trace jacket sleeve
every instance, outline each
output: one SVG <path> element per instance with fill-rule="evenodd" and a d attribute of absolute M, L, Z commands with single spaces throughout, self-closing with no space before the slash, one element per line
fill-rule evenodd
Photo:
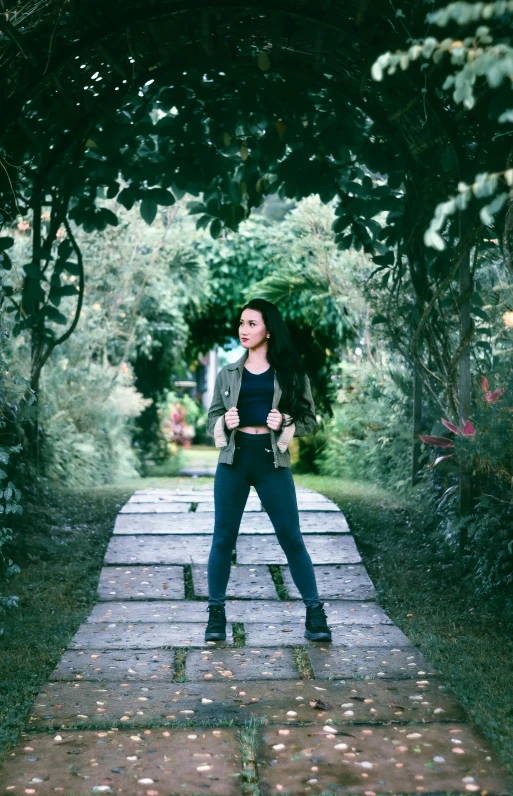
<path fill-rule="evenodd" d="M 226 411 L 221 394 L 220 385 L 220 378 L 218 373 L 215 381 L 213 397 L 208 413 L 207 420 L 207 431 L 209 436 L 215 437 L 217 432 L 221 431 L 226 432 L 226 429 L 224 421 L 224 415 Z"/>
<path fill-rule="evenodd" d="M 295 420 L 295 429 L 294 436 L 304 436 L 313 432 L 317 424 L 315 407 L 313 399 L 309 380 L 307 375 L 305 373 L 305 388 L 304 397 L 308 402 L 309 406 L 305 413 L 304 417 L 299 420 Z"/>

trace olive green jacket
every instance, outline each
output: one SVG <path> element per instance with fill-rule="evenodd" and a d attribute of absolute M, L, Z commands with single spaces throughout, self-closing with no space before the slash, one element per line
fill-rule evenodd
<path fill-rule="evenodd" d="M 208 412 L 208 434 L 214 438 L 215 444 L 220 450 L 219 462 L 232 464 L 234 458 L 236 430 L 230 430 L 225 426 L 224 413 L 233 406 L 237 406 L 244 364 L 248 356 L 247 351 L 238 361 L 222 368 L 217 375 L 212 402 Z M 312 432 L 316 425 L 315 409 L 308 377 L 305 375 L 305 387 L 304 398 L 309 402 L 309 407 L 306 411 L 304 418 L 282 428 L 277 432 L 270 429 L 272 447 L 274 456 L 274 466 L 290 467 L 290 454 L 288 447 L 293 436 L 303 436 Z M 279 408 L 279 402 L 282 392 L 275 374 L 272 408 Z M 284 413 L 284 417 L 287 421 L 291 418 Z"/>

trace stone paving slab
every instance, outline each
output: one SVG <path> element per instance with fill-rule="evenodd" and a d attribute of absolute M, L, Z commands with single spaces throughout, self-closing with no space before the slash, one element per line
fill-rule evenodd
<path fill-rule="evenodd" d="M 356 626 L 332 625 L 332 646 L 361 647 L 377 647 L 404 646 L 408 645 L 408 638 L 394 625 L 378 625 L 372 628 Z M 246 646 L 273 646 L 320 645 L 320 641 L 310 641 L 304 637 L 304 624 L 291 623 L 278 625 L 251 623 L 245 624 Z M 326 642 L 321 642 L 324 647 Z"/>
<path fill-rule="evenodd" d="M 182 564 L 190 563 L 207 564 L 212 539 L 209 535 L 191 536 L 175 534 L 171 537 L 146 535 L 142 536 L 112 536 L 105 555 L 104 564 Z M 362 563 L 352 535 L 336 535 L 310 534 L 305 539 L 305 543 L 314 564 L 340 563 L 345 564 Z M 239 536 L 237 543 L 237 563 L 252 565 L 257 561 L 261 564 L 286 563 L 286 558 L 276 537 L 248 535 Z"/>
<path fill-rule="evenodd" d="M 298 622 L 304 623 L 306 610 L 302 601 L 263 601 L 256 603 L 250 601 L 234 600 L 226 603 L 226 612 L 229 620 L 247 623 L 261 623 L 265 619 L 267 624 L 272 623 L 277 624 L 281 623 Z M 330 626 L 337 624 L 350 625 L 357 625 L 365 627 L 373 627 L 379 624 L 392 624 L 391 620 L 385 613 L 381 607 L 372 602 L 358 604 L 351 601 L 334 601 L 325 602 L 324 606 Z"/>
<path fill-rule="evenodd" d="M 341 678 L 356 678 L 368 680 L 379 679 L 394 679 L 423 677 L 437 675 L 436 670 L 424 657 L 418 649 L 412 646 L 406 646 L 402 648 L 385 647 L 377 649 L 372 647 L 360 649 L 355 647 L 343 649 L 335 649 L 329 645 L 308 648 L 308 655 L 316 679 Z"/>
<path fill-rule="evenodd" d="M 207 621 L 199 623 L 185 622 L 171 624 L 167 622 L 148 623 L 138 622 L 131 624 L 125 622 L 115 623 L 99 623 L 87 622 L 81 625 L 72 640 L 71 649 L 94 649 L 101 648 L 109 650 L 118 649 L 144 649 L 180 647 L 205 647 L 204 635 Z M 226 635 L 226 642 L 215 642 L 215 646 L 229 645 L 233 643 L 231 624 L 227 624 Z"/>
<path fill-rule="evenodd" d="M 148 496 L 166 499 L 172 499 L 175 495 L 187 496 L 208 495 L 212 501 L 214 492 L 213 485 L 196 486 L 184 488 L 170 489 L 156 487 L 137 490 L 133 493 L 132 497 L 141 496 L 143 497 Z M 295 484 L 295 490 L 297 494 L 303 495 L 307 495 L 313 500 L 330 500 L 322 494 L 308 488 Z M 249 497 L 256 497 L 257 493 L 255 487 L 250 487 Z"/>
<path fill-rule="evenodd" d="M 310 490 L 301 490 L 296 486 L 296 493 L 304 499 L 308 499 L 308 501 L 319 503 L 323 503 L 326 502 L 333 505 L 337 505 L 328 498 L 320 493 Z"/>
<path fill-rule="evenodd" d="M 156 647 L 175 647 L 180 646 L 205 647 L 204 634 L 206 622 L 138 622 L 130 623 L 124 622 L 87 622 L 80 626 L 71 643 L 72 649 L 144 649 Z M 375 647 L 408 646 L 408 638 L 394 625 L 379 625 L 371 627 L 332 625 L 332 645 L 348 647 Z M 320 644 L 304 638 L 304 624 L 292 623 L 271 625 L 269 624 L 245 623 L 246 646 L 275 647 Z M 231 629 L 228 625 L 226 642 L 216 642 L 216 646 L 232 643 Z"/>
<path fill-rule="evenodd" d="M 350 532 L 347 522 L 344 516 L 341 512 L 325 512 L 321 510 L 318 512 L 309 512 L 299 513 L 301 531 L 308 534 L 315 533 L 337 534 L 342 533 L 349 534 Z M 253 527 L 257 533 L 264 530 L 269 533 L 274 534 L 274 529 L 266 511 L 259 514 L 253 514 L 243 515 L 240 528 L 240 533 L 251 533 Z"/>
<path fill-rule="evenodd" d="M 160 491 L 153 493 L 134 493 L 125 505 L 132 504 L 139 504 L 182 503 L 189 504 L 193 502 L 197 503 L 206 501 L 210 502 L 213 501 L 213 493 L 210 489 L 209 491 L 195 493 L 191 491 L 180 493 L 175 493 L 171 492 L 167 493 Z"/>
<path fill-rule="evenodd" d="M 58 792 L 76 796 L 84 796 L 96 793 L 112 793 L 129 795 L 166 796 L 171 793 L 197 794 L 203 793 L 233 796 L 240 794 L 240 756 L 237 731 L 231 728 L 179 729 L 165 730 L 159 729 L 135 730 L 77 731 L 55 735 L 41 734 L 23 734 L 18 745 L 7 759 L 0 774 L 1 793 L 29 793 L 44 796 Z"/>
<path fill-rule="evenodd" d="M 313 564 L 326 564 L 331 563 L 350 564 L 361 563 L 361 559 L 352 536 L 340 535 L 331 536 L 319 534 L 312 534 L 304 538 L 306 547 L 311 557 Z M 243 536 L 238 538 L 237 545 L 237 564 L 252 564 L 256 562 L 270 564 L 275 563 L 279 564 L 286 563 L 286 557 L 277 539 L 270 537 L 259 537 Z"/>
<path fill-rule="evenodd" d="M 105 602 L 95 605 L 86 622 L 91 623 L 105 622 L 114 623 L 134 623 L 155 622 L 175 624 L 193 622 L 208 622 L 207 601 L 150 601 L 140 600 L 142 601 L 110 602 Z"/>
<path fill-rule="evenodd" d="M 195 511 L 190 510 L 192 503 L 197 501 L 190 500 L 187 502 L 143 502 L 126 503 L 120 512 L 120 515 L 131 514 L 180 514 L 214 512 L 214 503 L 212 499 L 204 502 L 198 502 Z M 262 508 L 260 501 L 248 501 L 243 512 L 261 512 Z M 182 522 L 187 522 L 187 518 L 183 517 Z"/>
<path fill-rule="evenodd" d="M 81 650 L 67 650 L 50 676 L 49 681 L 76 680 L 85 680 L 123 682 L 136 680 L 138 681 L 171 682 L 174 676 L 174 650 L 153 650 L 144 650 L 127 651 Z"/>
<path fill-rule="evenodd" d="M 291 649 L 273 650 L 255 650 L 246 648 L 240 649 L 226 649 L 221 652 L 216 650 L 191 651 L 187 656 L 186 665 L 186 679 L 192 681 L 218 680 L 222 681 L 226 679 L 248 680 L 277 679 L 299 679 L 300 675 Z"/>
<path fill-rule="evenodd" d="M 207 600 L 184 600 L 174 601 L 142 600 L 106 601 L 96 604 L 86 621 L 91 622 L 178 622 L 206 622 L 208 618 L 207 607 Z M 305 608 L 302 602 L 296 601 L 285 602 L 277 599 L 273 600 L 228 599 L 226 603 L 226 613 L 228 621 L 248 623 L 262 623 L 264 619 L 275 624 L 305 621 Z M 390 619 L 379 606 L 372 602 L 358 604 L 352 601 L 335 601 L 324 604 L 329 624 L 357 625 L 364 627 L 373 627 L 379 624 L 392 624 Z"/>
<path fill-rule="evenodd" d="M 307 495 L 303 499 L 299 497 L 298 502 L 298 508 L 300 512 L 335 512 L 340 513 L 340 508 L 334 503 L 330 501 L 323 502 L 315 501 L 311 501 Z"/>
<path fill-rule="evenodd" d="M 124 564 L 128 565 L 141 564 L 174 564 L 207 563 L 212 540 L 209 536 L 198 536 L 174 535 L 171 539 L 155 536 L 112 536 L 108 545 L 104 560 L 104 564 Z"/>
<path fill-rule="evenodd" d="M 352 681 L 319 687 L 314 681 L 281 680 L 278 669 L 273 676 L 257 676 L 258 667 L 265 672 L 273 667 L 269 657 L 258 664 L 249 662 L 246 670 L 234 661 L 235 650 L 228 659 L 224 650 L 223 663 L 231 668 L 192 665 L 191 670 L 198 683 L 163 683 L 143 681 L 107 682 L 49 682 L 40 690 L 27 720 L 27 728 L 64 728 L 73 726 L 86 727 L 93 721 L 111 726 L 113 722 L 130 721 L 132 726 L 140 726 L 150 721 L 180 722 L 191 718 L 200 722 L 214 717 L 243 721 L 250 716 L 265 718 L 270 722 L 315 723 L 320 728 L 323 724 L 334 722 L 339 730 L 345 724 L 344 734 L 353 734 L 353 725 L 361 723 L 462 721 L 465 713 L 452 694 L 438 682 L 411 681 L 359 683 Z M 295 679 L 299 675 L 285 660 L 280 671 L 289 670 Z M 257 658 L 252 650 L 239 651 L 243 658 Z M 244 679 L 236 678 L 230 673 L 233 668 L 245 673 Z M 283 657 L 291 652 L 282 649 Z M 219 658 L 219 652 L 214 652 L 214 659 Z M 254 679 L 248 675 L 252 670 L 255 674 Z M 279 657 L 276 650 L 271 657 Z M 202 656 L 199 652 L 189 656 Z"/>
<path fill-rule="evenodd" d="M 244 508 L 244 512 L 262 512 L 262 505 L 259 499 L 255 499 L 249 498 Z M 210 501 L 206 501 L 198 504 L 197 508 L 195 513 L 214 512 L 214 500 Z"/>
<path fill-rule="evenodd" d="M 312 502 L 306 499 L 302 499 L 298 495 L 298 508 L 300 512 L 331 512 L 340 513 L 340 510 L 336 504 L 328 502 Z M 211 502 L 207 501 L 199 503 L 195 513 L 213 512 L 215 507 L 213 499 Z M 260 503 L 253 502 L 249 499 L 244 510 L 246 512 L 266 510 Z"/>
<path fill-rule="evenodd" d="M 440 724 L 428 724 L 418 727 L 353 727 L 354 737 L 350 738 L 306 727 L 267 727 L 259 730 L 260 744 L 259 780 L 262 796 L 279 793 L 288 795 L 310 793 L 340 792 L 368 794 L 399 793 L 467 793 L 477 791 L 488 794 L 506 794 L 512 783 L 485 741 L 468 727 Z"/>
<path fill-rule="evenodd" d="M 270 599 L 279 599 L 268 566 L 232 565 L 226 593 L 227 597 L 237 598 Z M 203 565 L 192 565 L 192 577 L 195 596 L 208 597 L 207 567 Z"/>
<path fill-rule="evenodd" d="M 135 496 L 135 499 L 130 499 L 122 508 L 121 513 L 186 513 L 191 511 L 193 513 L 208 511 L 214 511 L 214 503 L 213 496 L 208 495 L 195 497 L 189 496 L 180 496 L 166 500 L 151 498 L 151 496 L 146 496 L 143 500 L 141 496 Z M 262 511 L 262 506 L 258 498 L 249 498 L 245 506 L 245 511 Z M 194 502 L 198 506 L 192 511 L 191 506 Z"/>
<path fill-rule="evenodd" d="M 214 529 L 214 512 L 189 512 L 185 514 L 161 514 L 156 512 L 148 515 L 130 514 L 119 514 L 116 520 L 114 530 L 115 535 L 148 534 L 212 534 Z M 307 512 L 300 516 L 301 530 L 304 534 L 318 533 L 351 533 L 342 513 Z M 268 515 L 264 512 L 248 512 L 243 514 L 239 534 L 275 534 L 274 529 Z"/>
<path fill-rule="evenodd" d="M 101 572 L 98 587 L 98 596 L 99 600 L 128 599 L 149 599 L 170 600 L 183 599 L 185 595 L 184 575 L 182 566 L 164 566 L 160 567 L 132 566 L 128 569 L 124 567 L 104 567 Z"/>
<path fill-rule="evenodd" d="M 314 566 L 319 595 L 321 599 L 339 598 L 360 600 L 365 599 L 373 599 L 376 593 L 374 586 L 363 565 L 348 565 L 332 564 L 330 565 L 318 565 Z M 300 599 L 301 595 L 293 581 L 288 566 L 282 566 L 281 570 L 284 583 L 291 599 Z"/>
<path fill-rule="evenodd" d="M 149 495 L 158 497 L 163 496 L 188 495 L 208 494 L 213 495 L 213 487 L 212 483 L 207 485 L 189 486 L 185 488 L 180 488 L 172 489 L 156 487 L 143 489 L 139 490 L 135 490 L 132 496 L 136 496 L 140 495 L 145 496 Z"/>
<path fill-rule="evenodd" d="M 299 519 L 302 533 L 350 533 L 345 517 L 342 513 L 336 514 L 332 512 L 320 512 L 307 512 L 299 515 Z M 240 533 L 256 533 L 263 531 L 274 534 L 274 528 L 266 512 L 262 512 L 259 514 L 249 514 L 243 516 L 240 526 Z"/>
<path fill-rule="evenodd" d="M 191 510 L 191 502 L 188 503 L 176 502 L 133 503 L 127 502 L 119 512 L 121 514 L 153 514 L 157 513 L 172 514 L 188 514 Z M 186 517 L 183 521 L 186 522 Z"/>

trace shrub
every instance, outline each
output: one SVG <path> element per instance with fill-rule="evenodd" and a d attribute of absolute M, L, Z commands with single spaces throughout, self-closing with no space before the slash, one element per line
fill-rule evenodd
<path fill-rule="evenodd" d="M 400 491 L 408 490 L 410 483 L 411 459 L 409 454 L 411 446 L 411 417 L 410 402 L 406 396 L 409 385 L 408 379 L 400 372 L 393 374 L 378 370 L 365 360 L 357 362 L 343 362 L 335 369 L 333 381 L 336 386 L 333 417 L 325 423 L 324 437 L 326 441 L 315 462 L 322 475 L 373 481 Z"/>
<path fill-rule="evenodd" d="M 196 436 L 197 430 L 201 433 L 206 429 L 206 411 L 199 403 L 186 394 L 179 396 L 175 391 L 169 391 L 159 406 L 159 414 L 162 432 L 166 440 L 169 458 L 176 456 L 180 448 L 189 447 Z"/>
<path fill-rule="evenodd" d="M 468 546 L 466 552 L 470 572 L 476 579 L 476 590 L 485 593 L 501 587 L 513 588 L 513 373 L 509 373 L 505 386 L 492 391 L 486 378 L 481 379 L 481 393 L 472 413 L 472 420 L 468 419 L 460 427 L 444 418 L 434 427 L 432 435 L 422 435 L 421 439 L 428 445 L 434 445 L 441 448 L 441 452 L 425 470 L 429 481 L 437 470 L 445 475 L 444 490 L 440 491 L 437 506 L 439 518 L 438 530 L 456 551 L 459 531 L 465 524 L 468 534 Z M 469 475 L 472 491 L 472 510 L 469 517 L 460 518 L 458 512 L 458 480 L 460 467 Z M 447 430 L 453 435 L 448 437 Z M 440 433 L 442 427 L 446 433 Z"/>
<path fill-rule="evenodd" d="M 44 407 L 43 423 L 45 434 L 42 460 L 44 475 L 54 482 L 85 486 L 113 482 L 139 476 L 139 462 L 131 444 L 131 429 L 135 419 L 150 402 L 138 393 L 132 383 L 129 368 L 120 370 L 108 364 L 88 363 L 85 367 L 82 361 L 73 365 L 71 360 L 63 358 L 48 365 L 40 400 Z"/>

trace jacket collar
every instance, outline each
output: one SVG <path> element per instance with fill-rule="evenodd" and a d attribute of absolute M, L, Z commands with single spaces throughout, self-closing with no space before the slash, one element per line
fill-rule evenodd
<path fill-rule="evenodd" d="M 246 351 L 238 361 L 230 364 L 227 367 L 227 369 L 232 371 L 238 369 L 242 374 L 242 370 L 244 366 L 244 362 L 245 362 L 248 356 L 248 351 Z"/>
<path fill-rule="evenodd" d="M 237 362 L 229 364 L 226 368 L 231 371 L 239 370 L 240 376 L 242 380 L 242 373 L 244 366 L 244 364 L 248 356 L 248 350 L 243 355 Z M 274 386 L 273 407 L 277 407 L 282 393 L 281 388 L 278 381 L 275 372 L 274 377 Z"/>

